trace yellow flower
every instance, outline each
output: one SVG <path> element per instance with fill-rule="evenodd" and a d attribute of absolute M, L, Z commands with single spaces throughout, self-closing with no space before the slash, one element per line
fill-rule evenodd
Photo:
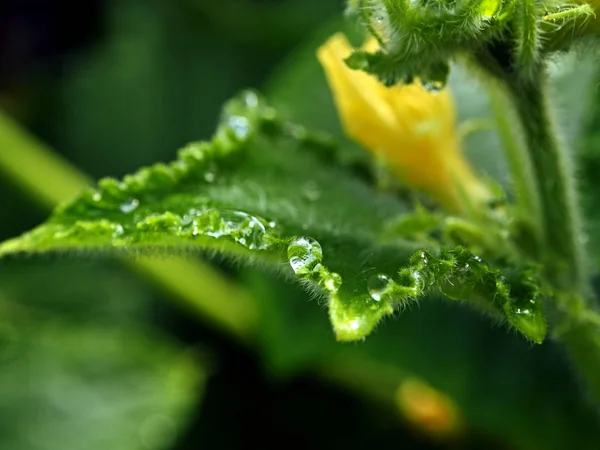
<path fill-rule="evenodd" d="M 336 34 L 318 50 L 317 56 L 325 71 L 346 134 L 385 163 L 404 183 L 429 195 L 451 210 L 465 212 L 471 204 L 487 201 L 490 197 L 488 189 L 475 175 L 460 150 L 460 141 L 457 134 L 455 106 L 449 88 L 433 94 L 417 83 L 388 88 L 368 74 L 348 68 L 343 60 L 353 52 L 351 46 L 342 34 Z M 370 51 L 377 49 L 378 43 L 373 39 L 364 46 Z"/>

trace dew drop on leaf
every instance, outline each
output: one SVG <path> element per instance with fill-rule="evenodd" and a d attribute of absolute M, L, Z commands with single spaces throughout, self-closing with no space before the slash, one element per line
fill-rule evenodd
<path fill-rule="evenodd" d="M 242 98 L 244 103 L 246 107 L 253 109 L 258 107 L 259 103 L 259 99 L 257 94 L 252 91 L 248 91 L 243 93 Z"/>
<path fill-rule="evenodd" d="M 223 235 L 231 236 L 237 242 L 252 250 L 260 249 L 264 249 L 266 246 L 263 240 L 266 230 L 265 225 L 257 218 L 241 211 L 225 211 L 221 213 L 221 229 L 218 231 Z"/>
<path fill-rule="evenodd" d="M 537 343 L 542 343 L 546 335 L 547 329 L 547 324 L 545 315 L 539 301 L 532 299 L 527 300 L 523 299 L 520 299 L 507 303 L 504 308 L 508 321 L 526 337 Z"/>
<path fill-rule="evenodd" d="M 441 284 L 441 288 L 442 292 L 447 298 L 455 300 L 466 300 L 474 293 L 474 287 L 471 278 L 471 265 L 467 261 L 463 266 L 455 270 L 450 277 Z"/>
<path fill-rule="evenodd" d="M 316 240 L 306 237 L 298 237 L 289 244 L 287 253 L 290 265 L 295 273 L 300 276 L 309 276 L 321 262 L 323 255 L 321 246 Z"/>
<path fill-rule="evenodd" d="M 126 201 L 121 204 L 119 208 L 123 213 L 128 214 L 136 210 L 139 205 L 139 200 L 138 200 L 134 198 Z"/>
<path fill-rule="evenodd" d="M 430 256 L 428 252 L 422 251 L 412 258 L 411 259 L 411 264 L 417 265 L 417 264 L 423 267 L 427 266 L 429 264 Z"/>
<path fill-rule="evenodd" d="M 527 270 L 522 272 L 518 278 L 511 281 L 510 290 L 510 296 L 503 305 L 504 312 L 508 322 L 512 325 L 526 337 L 536 343 L 542 343 L 547 333 L 547 325 L 546 316 L 542 304 L 542 297 L 536 277 L 535 271 Z"/>
<path fill-rule="evenodd" d="M 238 139 L 242 140 L 248 137 L 250 133 L 251 129 L 251 125 L 249 119 L 242 116 L 238 116 L 234 115 L 227 118 L 227 123 Z"/>
<path fill-rule="evenodd" d="M 380 301 L 382 296 L 385 292 L 390 283 L 390 278 L 383 274 L 378 274 L 371 277 L 368 282 L 368 288 L 369 294 L 374 301 Z"/>
<path fill-rule="evenodd" d="M 445 83 L 444 83 L 440 81 L 424 81 L 423 80 L 422 85 L 424 89 L 431 93 L 437 93 L 441 91 L 445 87 Z"/>
<path fill-rule="evenodd" d="M 193 236 L 204 235 L 212 237 L 216 239 L 226 237 L 251 250 L 264 250 L 268 248 L 268 244 L 264 239 L 267 232 L 267 222 L 259 218 L 241 211 L 218 211 L 214 209 L 210 209 L 201 213 L 191 223 L 191 233 Z"/>

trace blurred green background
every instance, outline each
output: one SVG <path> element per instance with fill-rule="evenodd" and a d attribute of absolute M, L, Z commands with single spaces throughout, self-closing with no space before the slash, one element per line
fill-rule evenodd
<path fill-rule="evenodd" d="M 379 328 L 364 344 L 335 344 L 324 308 L 298 288 L 257 269 L 245 269 L 220 261 L 155 261 L 173 283 L 162 282 L 147 268 L 111 260 L 44 256 L 0 261 L 0 450 L 246 449 L 294 445 L 301 448 L 496 449 L 600 449 L 596 412 L 588 403 L 563 356 L 551 342 L 534 347 L 473 313 L 445 303 L 428 302 Z M 176 150 L 191 140 L 208 139 L 217 123 L 221 104 L 246 86 L 259 87 L 287 116 L 341 136 L 327 89 L 313 55 L 315 45 L 325 39 L 343 10 L 342 0 L 92 0 L 75 5 L 62 0 L 4 0 L 0 5 L 0 105 L 8 115 L 53 150 L 49 150 L 94 179 L 124 175 L 143 165 L 174 159 Z M 48 207 L 0 167 L 0 239 L 5 240 L 31 228 L 48 216 Z M 397 389 L 415 377 L 445 394 L 408 399 Z M 449 433 L 435 433 L 406 412 L 431 407 L 433 418 L 451 427 Z M 23 170 L 43 174 L 44 161 L 23 161 Z M 503 163 L 491 153 L 487 166 L 491 173 Z M 42 190 L 60 190 L 61 178 L 48 187 L 40 174 Z M 488 146 L 494 136 L 482 136 L 478 140 Z"/>

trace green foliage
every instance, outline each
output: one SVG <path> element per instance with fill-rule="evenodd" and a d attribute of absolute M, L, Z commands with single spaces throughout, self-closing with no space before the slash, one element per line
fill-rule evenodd
<path fill-rule="evenodd" d="M 402 0 L 362 0 L 350 3 L 349 10 L 357 14 L 370 32 L 381 43 L 381 50 L 372 54 L 357 50 L 347 61 L 349 66 L 375 75 L 387 85 L 403 82 L 410 83 L 416 76 L 421 79 L 424 86 L 436 90 L 444 86 L 447 79 L 448 62 L 465 55 L 493 75 L 502 78 L 509 75 L 525 79 L 530 79 L 548 53 L 571 48 L 586 32 L 586 28 L 582 26 L 595 11 L 589 4 L 577 5 L 567 2 L 532 0 L 515 1 L 479 0 L 461 0 L 447 4 L 443 2 L 406 2 Z"/>
<path fill-rule="evenodd" d="M 170 448 L 187 424 L 189 415 L 202 393 L 205 375 L 198 365 L 197 358 L 150 327 L 136 324 L 144 315 L 145 294 L 123 276 L 110 269 L 98 270 L 92 267 L 56 264 L 51 267 L 30 262 L 26 265 L 4 264 L 0 280 L 2 287 L 0 294 L 0 364 L 2 368 L 0 375 L 0 447 L 17 450 L 63 449 L 68 450 L 99 450 L 108 447 L 122 450 L 155 448 L 162 449 Z M 72 281 L 57 287 L 53 280 L 64 279 L 67 273 Z"/>
<path fill-rule="evenodd" d="M 312 290 L 328 297 L 330 317 L 339 340 L 353 340 L 365 337 L 382 317 L 416 299 L 432 286 L 452 297 L 470 301 L 470 295 L 483 297 L 484 308 L 499 313 L 530 339 L 540 343 L 545 334 L 546 322 L 538 300 L 539 293 L 523 288 L 523 283 L 517 281 L 514 291 L 527 294 L 510 297 L 510 282 L 474 255 L 467 257 L 460 248 L 443 251 L 427 270 L 413 258 L 407 266 L 408 255 L 424 246 L 438 248 L 440 244 L 432 240 L 414 241 L 402 226 L 419 216 L 405 214 L 408 208 L 398 198 L 375 191 L 364 178 L 362 164 L 347 163 L 341 168 L 335 163 L 345 158 L 329 137 L 310 133 L 300 126 L 283 121 L 251 91 L 226 106 L 220 127 L 211 142 L 190 144 L 180 152 L 179 159 L 169 165 L 159 164 L 119 180 L 105 179 L 77 199 L 60 207 L 46 224 L 20 238 L 3 244 L 0 253 L 57 251 L 62 250 L 108 250 L 180 252 L 197 249 L 217 251 L 243 258 L 266 262 L 290 275 L 294 274 Z M 451 244 L 466 244 L 498 259 L 499 241 L 486 248 L 484 233 L 490 233 L 489 222 L 479 232 L 478 225 L 459 220 L 445 223 L 444 231 Z M 436 76 L 426 83 L 440 83 L 448 74 L 447 67 L 430 70 Z M 458 295 L 448 287 L 456 284 L 468 294 Z M 352 212 L 344 205 L 352 203 Z"/>
<path fill-rule="evenodd" d="M 357 340 L 368 334 L 382 317 L 421 302 L 395 324 L 382 327 L 371 340 L 360 346 L 337 346 L 331 338 L 324 313 L 298 289 L 254 270 L 243 271 L 260 309 L 258 330 L 264 363 L 280 375 L 311 369 L 389 401 L 401 381 L 416 374 L 453 396 L 471 429 L 497 436 L 519 448 L 584 448 L 598 438 L 593 410 L 580 404 L 563 362 L 548 344 L 531 349 L 522 341 L 490 328 L 488 323 L 456 307 L 454 302 L 433 302 L 439 296 L 468 303 L 519 331 L 531 341 L 541 343 L 547 331 L 541 304 L 546 293 L 535 266 L 509 261 L 513 247 L 498 257 L 498 236 L 515 228 L 491 228 L 420 208 L 413 212 L 405 200 L 377 189 L 369 158 L 339 135 L 339 126 L 311 48 L 308 65 L 297 65 L 279 80 L 279 95 L 272 99 L 300 123 L 332 132 L 340 142 L 284 120 L 250 91 L 229 103 L 212 142 L 189 144 L 174 163 L 156 165 L 119 180 L 108 179 L 58 209 L 49 221 L 28 234 L 1 246 L 4 255 L 20 252 L 123 252 L 129 255 L 202 252 L 224 254 L 246 264 L 255 263 L 297 280 L 315 297 L 326 296 L 333 328 L 339 340 Z M 140 390 L 172 394 L 151 376 L 171 378 L 180 389 L 156 408 L 162 411 L 149 417 L 127 410 L 137 434 L 132 438 L 125 419 L 114 426 L 130 448 L 168 445 L 170 422 L 163 412 L 193 391 L 187 356 L 171 358 L 172 345 L 163 354 L 160 340 L 135 326 L 84 330 L 34 324 L 45 339 L 20 339 L 29 343 L 24 362 L 46 362 L 50 368 L 64 360 L 82 372 L 91 367 L 107 380 L 106 366 L 83 356 L 101 351 L 112 373 L 142 371 L 136 386 L 150 386 Z M 469 135 L 464 146 L 479 168 L 498 179 L 514 196 L 494 129 Z M 473 89 L 460 71 L 453 70 L 449 81 L 456 90 L 461 117 L 482 119 L 489 116 L 483 91 Z M 401 77 L 407 82 L 414 74 L 381 55 L 355 54 L 355 63 L 373 71 L 393 83 Z M 570 123 L 578 123 L 585 102 L 571 92 L 588 93 L 582 69 L 560 94 L 577 107 L 568 109 Z M 445 84 L 449 66 L 444 58 L 434 58 L 417 73 L 433 92 Z M 499 19 L 515 5 L 476 1 L 478 15 Z M 96 320 L 108 296 L 104 294 L 82 311 Z M 525 65 L 538 56 L 529 44 L 513 50 Z M 361 11 L 378 34 L 378 9 Z M 23 368 L 17 363 L 10 365 L 7 377 L 20 378 Z M 569 138 L 577 138 L 578 130 L 565 122 Z M 212 283 L 201 280 L 194 288 L 208 291 Z M 562 20 L 569 11 L 556 12 L 551 20 Z M 11 276 L 0 276 L 4 290 Z M 137 309 L 127 320 L 140 320 Z M 147 145 L 157 145 L 149 132 Z M 60 439 L 56 447 L 71 448 Z M 36 431 L 35 436 L 46 436 L 46 430 Z M 6 337 L 15 334 L 10 323 Z M 354 7 L 374 3 L 356 1 Z M 50 381 L 41 376 L 37 386 Z M 77 278 L 81 271 L 68 269 Z M 155 361 L 148 356 L 156 348 Z"/>
<path fill-rule="evenodd" d="M 307 133 L 302 127 L 280 121 L 276 114 L 253 93 L 249 92 L 227 105 L 222 122 L 211 143 L 191 144 L 180 152 L 180 159 L 169 165 L 159 164 L 118 181 L 113 179 L 102 180 L 96 189 L 90 189 L 77 199 L 60 207 L 47 224 L 18 239 L 4 243 L 2 253 L 68 250 L 101 250 L 115 249 L 172 252 L 191 250 L 215 250 L 270 263 L 277 269 L 292 276 L 294 267 L 299 278 L 326 288 L 330 295 L 335 328 L 340 339 L 356 339 L 368 334 L 380 317 L 392 311 L 386 302 L 374 303 L 367 308 L 355 306 L 371 301 L 362 271 L 376 267 L 386 271 L 399 267 L 413 248 L 396 244 L 382 246 L 377 243 L 378 232 L 386 221 L 402 213 L 407 208 L 390 194 L 379 194 L 349 170 L 332 165 L 335 148 L 328 139 Z M 323 262 L 329 269 L 321 265 L 321 255 L 288 255 L 288 245 L 303 236 L 318 240 L 324 249 Z M 362 326 L 345 331 L 349 322 L 359 319 Z M 289 260 L 297 257 L 302 261 L 297 264 Z"/>
<path fill-rule="evenodd" d="M 190 144 L 180 152 L 178 160 L 168 165 L 160 163 L 119 180 L 102 179 L 96 189 L 89 189 L 78 198 L 58 208 L 48 222 L 22 237 L 2 244 L 0 253 L 94 250 L 169 251 L 211 250 L 268 263 L 305 283 L 313 291 L 328 298 L 329 314 L 337 339 L 344 341 L 361 339 L 370 333 L 381 318 L 417 299 L 427 290 L 435 288 L 455 299 L 469 300 L 471 296 L 480 296 L 484 305 L 535 342 L 541 342 L 545 334 L 545 319 L 535 293 L 529 292 L 512 299 L 505 278 L 466 249 L 446 250 L 437 257 L 413 258 L 406 267 L 407 257 L 423 243 L 406 241 L 402 236 L 383 242 L 381 238 L 391 220 L 406 213 L 406 206 L 393 196 L 376 191 L 349 168 L 335 166 L 337 148 L 326 136 L 314 135 L 297 125 L 285 122 L 253 92 L 246 92 L 226 106 L 220 126 L 211 142 Z"/>
<path fill-rule="evenodd" d="M 299 125 L 284 121 L 254 93 L 248 91 L 225 107 L 220 127 L 211 142 L 194 143 L 181 150 L 177 161 L 146 168 L 121 180 L 105 179 L 73 201 L 60 207 L 46 224 L 20 238 L 3 244 L 0 250 L 3 254 L 16 252 L 114 250 L 145 252 L 184 252 L 196 250 L 218 251 L 248 261 L 261 261 L 288 275 L 295 275 L 315 294 L 328 296 L 330 316 L 338 340 L 352 340 L 366 337 L 382 317 L 418 298 L 428 288 L 447 290 L 462 269 L 449 264 L 452 269 L 439 274 L 430 273 L 428 285 L 416 286 L 406 273 L 423 269 L 407 263 L 411 254 L 422 248 L 439 248 L 440 242 L 413 238 L 425 229 L 407 233 L 404 225 L 418 217 L 412 214 L 406 215 L 407 207 L 400 199 L 371 188 L 368 163 L 336 144 L 326 135 L 311 133 Z M 488 276 L 471 269 L 468 291 L 476 292 L 473 286 L 483 289 L 477 306 L 510 323 L 534 341 L 541 342 L 545 333 L 545 322 L 536 294 L 526 295 L 521 300 L 509 299 L 510 283 L 490 267 Z M 479 231 L 467 223 L 448 221 L 444 226 L 448 244 L 476 244 Z M 372 294 L 384 280 L 391 280 L 383 289 L 395 295 Z M 521 301 L 532 301 L 536 308 L 530 309 L 513 306 Z M 522 310 L 537 313 L 516 316 L 513 312 Z M 484 246 L 478 249 L 485 254 L 488 249 Z"/>

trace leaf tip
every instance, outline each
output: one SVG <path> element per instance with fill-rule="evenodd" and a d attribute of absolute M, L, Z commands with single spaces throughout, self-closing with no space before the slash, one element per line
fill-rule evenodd
<path fill-rule="evenodd" d="M 345 304 L 336 296 L 332 296 L 330 300 L 329 309 L 330 319 L 337 342 L 350 342 L 362 340 L 369 335 L 384 316 L 393 313 L 393 308 L 386 302 L 375 302 L 370 299 L 360 303 Z"/>

